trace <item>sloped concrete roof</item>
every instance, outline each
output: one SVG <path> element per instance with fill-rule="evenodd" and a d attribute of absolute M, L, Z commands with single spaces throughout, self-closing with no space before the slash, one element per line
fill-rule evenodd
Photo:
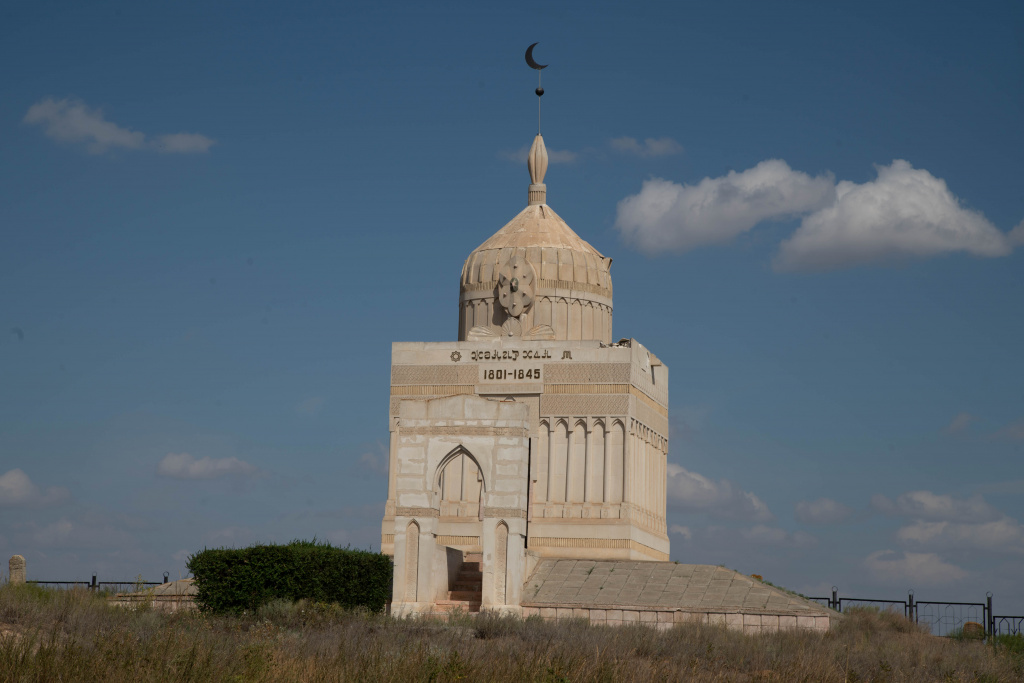
<path fill-rule="evenodd" d="M 830 614 L 829 610 L 821 605 L 726 568 L 710 565 L 678 564 L 673 562 L 609 561 L 564 559 L 541 559 L 525 584 L 522 605 L 535 607 L 555 606 L 615 609 L 648 609 L 705 612 L 747 612 L 756 613 L 818 615 Z"/>

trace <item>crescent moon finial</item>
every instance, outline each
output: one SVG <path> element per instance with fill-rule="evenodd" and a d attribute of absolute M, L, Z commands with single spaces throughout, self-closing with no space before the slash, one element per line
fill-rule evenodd
<path fill-rule="evenodd" d="M 534 47 L 539 43 L 535 42 L 528 47 L 526 51 L 525 58 L 528 65 L 532 68 L 537 70 L 541 70 L 547 67 L 547 64 L 543 65 L 537 63 L 534 59 L 532 54 Z"/>

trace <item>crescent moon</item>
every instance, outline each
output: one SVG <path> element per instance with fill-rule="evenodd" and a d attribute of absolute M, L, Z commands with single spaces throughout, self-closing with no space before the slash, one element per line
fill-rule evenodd
<path fill-rule="evenodd" d="M 541 70 L 547 67 L 549 65 L 542 65 L 537 63 L 534 59 L 532 55 L 533 49 L 538 43 L 535 42 L 534 44 L 530 45 L 526 51 L 525 58 L 528 65 L 532 68 L 537 70 Z"/>

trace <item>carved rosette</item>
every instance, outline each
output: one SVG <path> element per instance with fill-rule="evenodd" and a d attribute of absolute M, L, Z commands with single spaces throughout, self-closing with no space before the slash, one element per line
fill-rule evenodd
<path fill-rule="evenodd" d="M 536 275 L 533 267 L 523 256 L 516 254 L 500 268 L 498 279 L 498 294 L 499 302 L 511 318 L 517 318 L 528 310 L 533 303 L 535 290 Z"/>

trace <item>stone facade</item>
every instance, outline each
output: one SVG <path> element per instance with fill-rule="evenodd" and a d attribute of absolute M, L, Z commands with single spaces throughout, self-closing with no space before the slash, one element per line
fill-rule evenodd
<path fill-rule="evenodd" d="M 382 527 L 382 550 L 395 558 L 393 613 L 429 612 L 441 603 L 479 605 L 481 609 L 519 610 L 528 550 L 536 557 L 668 560 L 669 550 L 665 512 L 668 439 L 668 367 L 635 339 L 613 343 L 611 261 L 585 242 L 546 204 L 547 152 L 539 135 L 529 153 L 529 206 L 467 257 L 460 280 L 458 342 L 392 344 L 388 497 Z M 480 573 L 479 597 L 465 584 Z"/>

